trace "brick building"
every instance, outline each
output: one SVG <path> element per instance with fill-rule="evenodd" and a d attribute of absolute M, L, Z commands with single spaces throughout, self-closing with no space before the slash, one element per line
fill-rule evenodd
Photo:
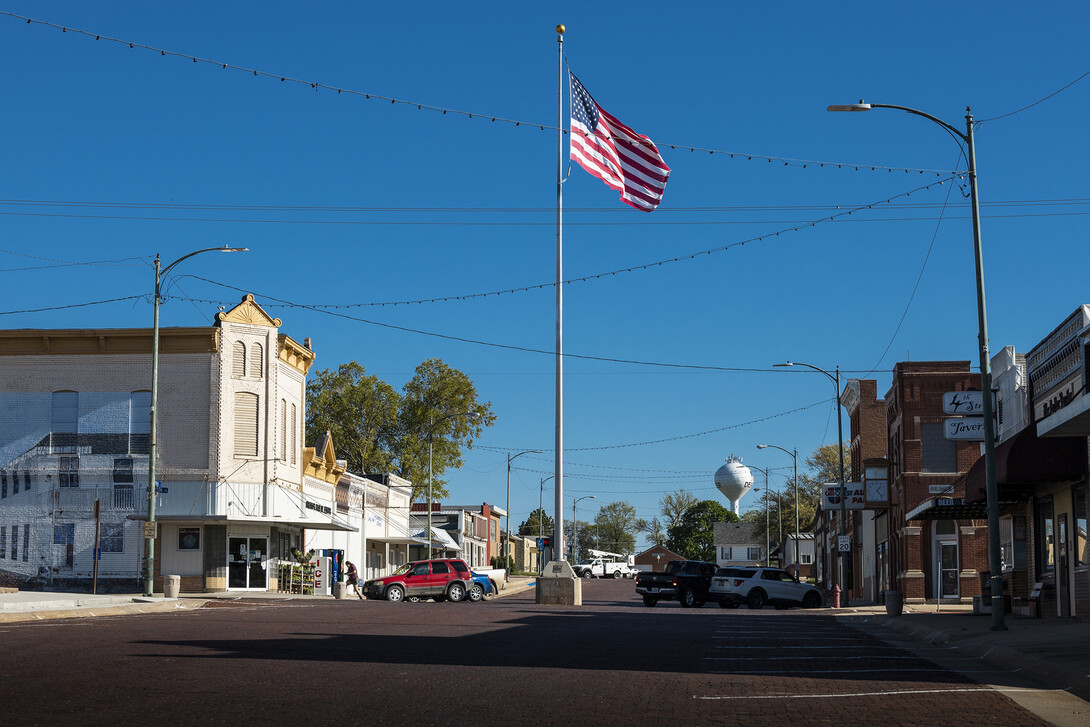
<path fill-rule="evenodd" d="M 969 601 L 980 592 L 980 572 L 987 571 L 987 524 L 978 508 L 965 508 L 965 475 L 981 455 L 981 442 L 946 439 L 942 395 L 948 392 L 979 390 L 980 376 L 971 372 L 969 361 L 899 362 L 894 368 L 892 384 L 886 396 L 887 450 L 890 477 L 889 546 L 891 589 L 903 592 L 906 603 L 942 600 Z"/>

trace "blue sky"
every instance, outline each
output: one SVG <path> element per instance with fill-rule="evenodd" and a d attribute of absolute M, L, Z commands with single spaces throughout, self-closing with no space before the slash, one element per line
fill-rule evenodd
<path fill-rule="evenodd" d="M 713 249 L 713 254 L 565 286 L 565 350 L 568 354 L 753 371 L 698 370 L 571 358 L 566 364 L 565 517 L 578 496 L 580 520 L 605 503 L 623 499 L 651 518 L 663 493 L 683 487 L 721 502 L 711 478 L 727 454 L 742 454 L 747 465 L 776 467 L 772 485 L 782 487 L 791 458 L 755 445 L 766 441 L 806 453 L 837 438 L 832 386 L 821 374 L 770 369 L 788 358 L 875 379 L 882 395 L 897 361 L 977 360 L 975 291 L 967 187 L 936 183 L 950 175 L 877 169 L 965 170 L 958 147 L 939 126 L 897 111 L 827 114 L 826 105 L 860 100 L 917 107 L 962 128 L 967 104 L 980 122 L 976 135 L 991 349 L 1029 350 L 1079 304 L 1085 303 L 1086 240 L 1089 78 L 1022 112 L 1090 70 L 1086 3 L 955 5 L 940 3 L 625 4 L 624 11 L 584 3 L 447 5 L 250 3 L 9 2 L 0 10 L 104 36 L 94 38 L 0 15 L 4 147 L 0 178 L 0 325 L 11 328 L 150 326 L 151 256 L 172 260 L 194 249 L 227 243 L 252 249 L 246 255 L 205 255 L 182 264 L 162 311 L 163 325 L 203 325 L 243 294 L 187 275 L 252 292 L 298 341 L 310 336 L 321 368 L 355 359 L 399 388 L 420 361 L 434 355 L 469 374 L 499 417 L 451 479 L 452 501 L 505 503 L 506 452 L 553 447 L 553 357 L 390 328 L 547 351 L 554 345 L 554 300 L 551 288 L 446 302 L 381 307 L 373 303 L 465 296 L 551 283 L 554 279 L 556 134 L 556 124 L 557 22 L 566 24 L 565 50 L 570 66 L 604 109 L 657 142 L 672 171 L 661 208 L 650 214 L 634 211 L 577 166 L 565 186 L 565 278 L 580 278 Z M 515 526 L 538 504 L 533 485 L 553 472 L 549 451 L 517 459 L 510 490 Z M 472 114 L 474 118 L 323 89 L 109 42 L 106 36 L 263 72 Z M 360 305 L 338 311 L 371 323 L 276 304 L 270 297 L 308 305 Z M 36 313 L 9 312 L 140 295 L 143 299 Z M 121 264 L 50 267 L 58 261 L 126 260 Z M 874 203 L 883 204 L 810 227 L 810 222 Z"/>

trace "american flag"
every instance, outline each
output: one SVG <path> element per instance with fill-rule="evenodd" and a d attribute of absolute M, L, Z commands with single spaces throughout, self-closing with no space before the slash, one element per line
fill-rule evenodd
<path fill-rule="evenodd" d="M 609 187 L 621 193 L 621 200 L 634 208 L 650 212 L 659 205 L 670 171 L 653 142 L 620 122 L 597 104 L 573 73 L 569 70 L 570 82 L 571 129 L 570 157 L 590 174 L 600 179 Z"/>

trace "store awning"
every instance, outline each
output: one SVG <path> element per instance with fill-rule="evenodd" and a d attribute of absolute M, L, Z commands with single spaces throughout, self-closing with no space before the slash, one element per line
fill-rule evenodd
<path fill-rule="evenodd" d="M 1000 501 L 1025 501 L 1032 495 L 1038 485 L 1078 481 L 1086 477 L 1087 469 L 1087 446 L 1085 437 L 1050 437 L 1038 438 L 1035 425 L 1030 425 L 1007 440 L 996 446 L 996 471 Z M 982 456 L 967 473 L 964 491 L 968 502 L 985 502 L 986 495 L 985 460 Z"/>
<path fill-rule="evenodd" d="M 432 534 L 432 540 L 431 544 L 433 548 L 442 550 L 461 551 L 462 547 L 455 541 L 446 530 L 434 526 L 431 528 Z M 415 538 L 413 542 L 424 545 L 428 545 L 428 541 L 425 536 L 425 531 L 422 530 L 415 534 Z"/>
<path fill-rule="evenodd" d="M 243 518 L 235 517 L 229 518 L 225 515 L 168 515 L 155 517 L 157 522 L 184 522 L 188 523 L 203 522 L 220 524 L 225 523 L 272 525 L 312 530 L 325 530 L 347 532 L 358 532 L 358 529 L 339 518 L 331 517 L 330 521 L 314 520 L 295 520 L 277 517 L 267 518 Z M 129 514 L 128 519 L 142 521 L 148 520 L 146 514 Z"/>

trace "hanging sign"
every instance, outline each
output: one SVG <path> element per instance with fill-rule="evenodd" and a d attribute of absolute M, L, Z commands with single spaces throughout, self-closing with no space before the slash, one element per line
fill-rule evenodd
<path fill-rule="evenodd" d="M 865 508 L 865 489 L 863 484 L 858 482 L 844 482 L 845 494 L 845 510 L 861 510 Z M 827 483 L 822 486 L 822 507 L 826 510 L 838 510 L 840 506 L 840 483 Z"/>
<path fill-rule="evenodd" d="M 985 438 L 984 431 L 984 417 L 967 417 L 951 418 L 944 420 L 946 440 L 976 441 L 983 442 Z"/>

